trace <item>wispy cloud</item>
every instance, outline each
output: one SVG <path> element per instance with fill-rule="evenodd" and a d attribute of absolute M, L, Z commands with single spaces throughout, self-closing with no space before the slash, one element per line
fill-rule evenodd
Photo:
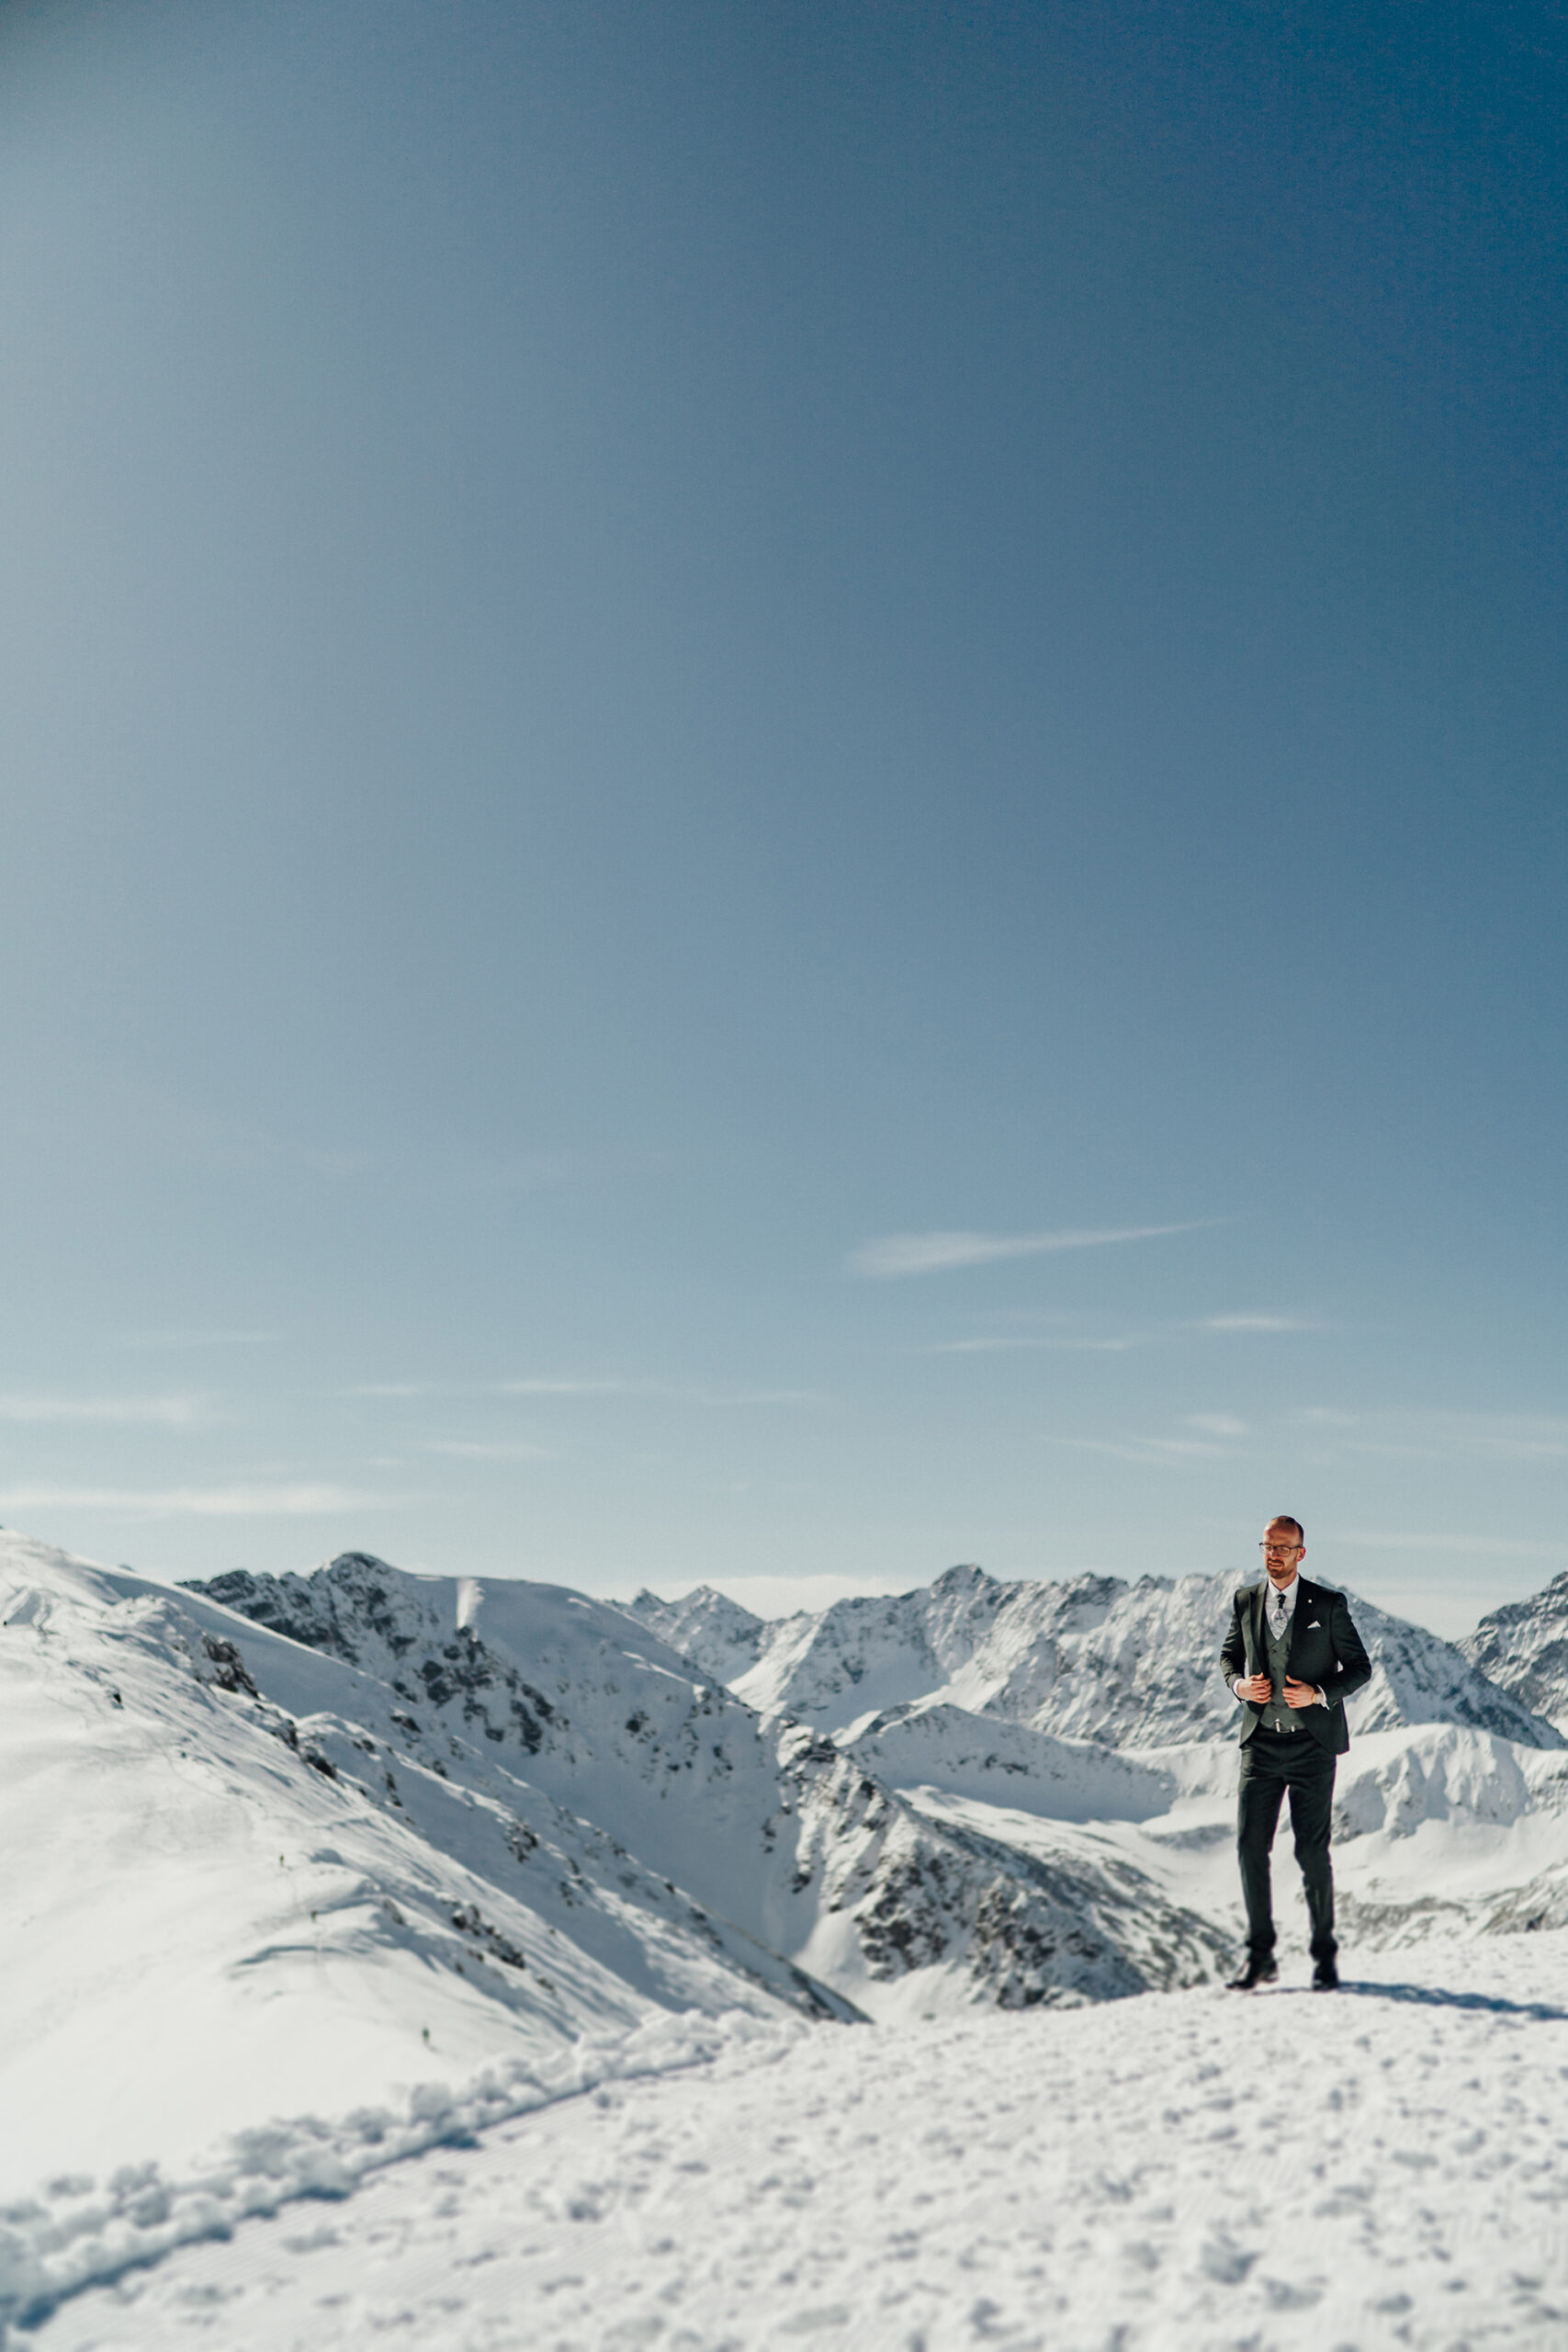
<path fill-rule="evenodd" d="M 554 1458 L 549 1449 L 527 1442 L 508 1441 L 438 1440 L 424 1442 L 423 1451 L 446 1457 L 477 1462 L 516 1463 L 537 1461 Z"/>
<path fill-rule="evenodd" d="M 1235 1458 L 1238 1443 L 1249 1435 L 1247 1424 L 1233 1414 L 1214 1410 L 1192 1412 L 1180 1418 L 1179 1434 L 1157 1436 L 1126 1432 L 1109 1438 L 1052 1435 L 1045 1442 L 1059 1447 L 1097 1453 L 1147 1465 L 1176 1466 L 1190 1461 Z"/>
<path fill-rule="evenodd" d="M 1201 1229 L 1216 1220 L 1197 1221 L 1122 1228 L 1072 1228 L 1022 1235 L 1003 1235 L 967 1230 L 945 1230 L 888 1236 L 868 1241 L 851 1254 L 845 1264 L 852 1274 L 875 1278 L 896 1278 L 953 1270 L 1061 1251 L 1130 1242 Z"/>
<path fill-rule="evenodd" d="M 1310 1318 L 1256 1313 L 1213 1315 L 1192 1322 L 1174 1322 L 1132 1332 L 1100 1337 L 1074 1336 L 1065 1333 L 1016 1332 L 977 1336 L 932 1344 L 922 1352 L 964 1354 L 1036 1350 L 1120 1352 L 1137 1348 L 1179 1344 L 1196 1332 L 1222 1335 L 1278 1334 L 1323 1330 L 1324 1325 Z"/>
<path fill-rule="evenodd" d="M 622 1398 L 718 1407 L 818 1407 L 833 1401 L 827 1392 L 781 1387 L 712 1386 L 643 1377 L 554 1374 L 522 1376 L 501 1381 L 465 1383 L 387 1382 L 356 1385 L 345 1393 L 352 1396 L 393 1399 L 491 1396 L 573 1400 Z"/>
<path fill-rule="evenodd" d="M 797 1407 L 821 1406 L 831 1401 L 826 1394 L 812 1389 L 707 1386 L 662 1380 L 630 1377 L 532 1376 L 498 1383 L 492 1393 L 508 1396 L 550 1397 L 624 1397 L 708 1406 Z"/>
<path fill-rule="evenodd" d="M 1337 1531 L 1332 1539 L 1337 1546 L 1379 1551 L 1515 1556 L 1532 1558 L 1562 1558 L 1568 1554 L 1568 1542 L 1445 1533 L 1437 1534 L 1391 1531 Z"/>
<path fill-rule="evenodd" d="M 1220 1333 L 1284 1333 L 1314 1330 L 1322 1328 L 1319 1324 L 1305 1318 L 1265 1313 L 1230 1313 L 1203 1317 L 1198 1328 Z"/>
<path fill-rule="evenodd" d="M 79 1397 L 0 1394 L 0 1421 L 33 1425 L 87 1425 L 121 1424 L 187 1428 L 207 1417 L 199 1401 L 186 1396 Z"/>
<path fill-rule="evenodd" d="M 150 1489 L 36 1487 L 0 1489 L 0 1510 L 22 1512 L 44 1510 L 108 1510 L 151 1517 L 263 1518 L 272 1516 L 306 1517 L 370 1508 L 386 1509 L 396 1499 L 322 1483 L 303 1483 Z"/>
<path fill-rule="evenodd" d="M 923 1351 L 933 1354 L 975 1354 L 1032 1350 L 1101 1352 L 1119 1352 L 1149 1343 L 1143 1335 L 1100 1339 L 1016 1335 L 969 1339 L 933 1344 Z"/>
<path fill-rule="evenodd" d="M 1435 1417 L 1437 1432 L 1446 1442 L 1456 1442 L 1503 1457 L 1518 1460 L 1568 1458 L 1568 1418 L 1536 1415 L 1495 1415 L 1460 1413 Z"/>
<path fill-rule="evenodd" d="M 1325 1432 L 1340 1432 L 1348 1451 L 1377 1456 L 1435 1459 L 1467 1453 L 1521 1463 L 1550 1463 L 1568 1459 L 1568 1418 L 1550 1415 L 1496 1414 L 1447 1410 L 1386 1411 L 1358 1415 L 1321 1407 L 1305 1408 L 1292 1419 Z"/>
<path fill-rule="evenodd" d="M 515 1378 L 494 1384 L 493 1393 L 501 1395 L 559 1397 L 584 1397 L 636 1395 L 670 1396 L 682 1393 L 667 1383 L 613 1376 L 536 1375 Z"/>
<path fill-rule="evenodd" d="M 1089 1452 L 1135 1463 L 1175 1465 L 1188 1460 L 1224 1458 L 1233 1449 L 1211 1436 L 1190 1438 L 1129 1438 L 1114 1440 L 1061 1436 L 1050 1436 L 1046 1443 L 1071 1450 Z"/>
<path fill-rule="evenodd" d="M 120 1334 L 113 1342 L 117 1346 L 135 1349 L 176 1351 L 269 1345 L 277 1343 L 282 1335 L 276 1330 L 243 1329 L 191 1329 Z"/>

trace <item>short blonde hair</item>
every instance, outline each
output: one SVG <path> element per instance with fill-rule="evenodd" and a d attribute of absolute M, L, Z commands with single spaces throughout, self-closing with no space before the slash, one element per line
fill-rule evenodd
<path fill-rule="evenodd" d="M 1290 1515 L 1280 1514 L 1272 1518 L 1269 1523 L 1269 1528 L 1291 1529 L 1294 1531 L 1297 1544 L 1304 1548 L 1304 1529 L 1299 1520 Z"/>

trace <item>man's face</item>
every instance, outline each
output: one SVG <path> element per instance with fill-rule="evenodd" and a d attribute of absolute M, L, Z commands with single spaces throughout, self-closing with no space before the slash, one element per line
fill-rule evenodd
<path fill-rule="evenodd" d="M 1293 1528 L 1271 1521 L 1262 1540 L 1262 1555 L 1269 1577 L 1277 1588 L 1282 1589 L 1289 1585 L 1297 1573 L 1305 1551 Z"/>

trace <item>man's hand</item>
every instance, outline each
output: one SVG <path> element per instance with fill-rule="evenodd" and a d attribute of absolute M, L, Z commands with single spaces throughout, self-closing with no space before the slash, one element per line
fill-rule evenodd
<path fill-rule="evenodd" d="M 1269 1673 L 1258 1673 L 1249 1678 L 1240 1679 L 1235 1686 L 1238 1697 L 1253 1703 L 1262 1704 L 1269 1700 L 1271 1690 L 1271 1681 Z"/>
<path fill-rule="evenodd" d="M 1318 1704 L 1319 1693 L 1315 1687 L 1287 1677 L 1284 1684 L 1283 1694 L 1287 1705 L 1293 1709 L 1303 1709 Z"/>

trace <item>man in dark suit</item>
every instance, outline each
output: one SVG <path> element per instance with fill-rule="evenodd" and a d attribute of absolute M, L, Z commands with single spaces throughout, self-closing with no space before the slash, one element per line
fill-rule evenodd
<path fill-rule="evenodd" d="M 1261 1543 L 1266 1581 L 1237 1590 L 1221 1658 L 1226 1682 L 1242 1707 L 1237 1847 L 1247 1919 L 1248 1958 L 1232 1988 L 1248 1990 L 1277 1978 L 1269 1856 L 1282 1801 L 1288 1790 L 1296 1858 L 1302 1871 L 1309 1912 L 1314 1990 L 1334 1990 L 1338 1984 L 1329 1844 L 1337 1758 L 1349 1747 L 1343 1703 L 1370 1681 L 1371 1668 L 1342 1593 L 1306 1582 L 1298 1572 L 1305 1553 L 1303 1529 L 1292 1517 L 1271 1520 Z"/>

